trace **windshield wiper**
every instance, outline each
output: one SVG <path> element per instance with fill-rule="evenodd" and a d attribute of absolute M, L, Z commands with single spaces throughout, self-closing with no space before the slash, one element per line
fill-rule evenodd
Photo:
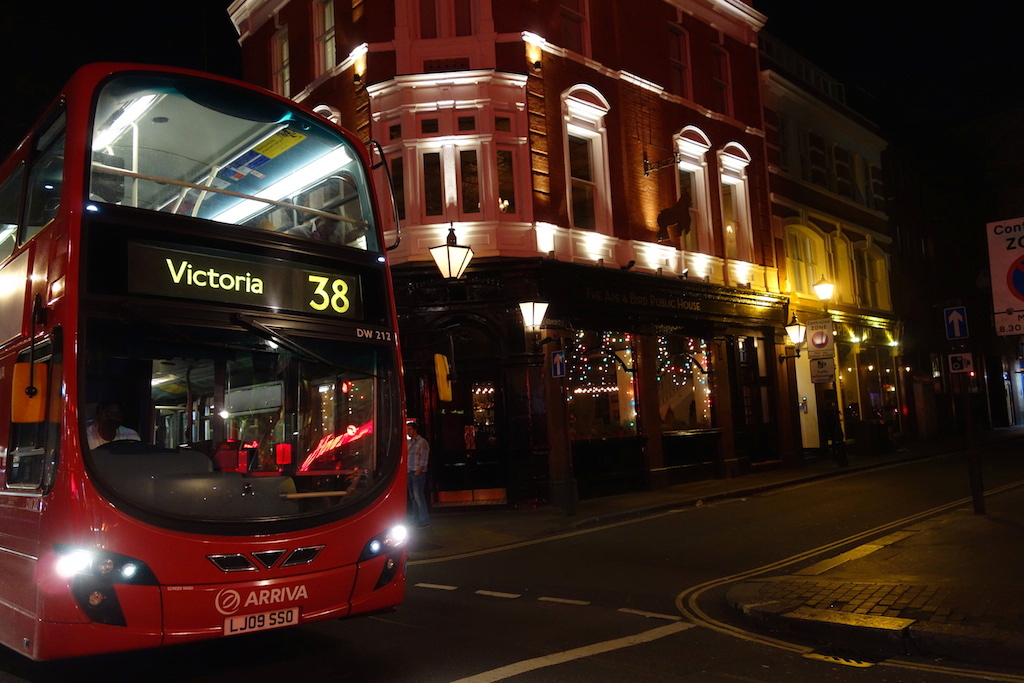
<path fill-rule="evenodd" d="M 294 353 L 338 371 L 368 378 L 379 379 L 380 375 L 343 366 L 328 360 L 281 332 L 273 329 L 254 319 L 239 313 L 234 313 L 231 317 L 232 321 L 247 330 L 265 339 L 288 349 Z"/>

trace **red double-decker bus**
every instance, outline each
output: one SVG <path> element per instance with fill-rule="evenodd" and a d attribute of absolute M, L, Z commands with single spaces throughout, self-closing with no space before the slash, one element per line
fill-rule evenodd
<path fill-rule="evenodd" d="M 392 609 L 404 594 L 406 486 L 402 389 L 393 296 L 368 150 L 351 135 L 321 116 L 246 84 L 184 70 L 140 65 L 96 64 L 81 69 L 0 171 L 0 643 L 36 660 L 156 646 Z"/>

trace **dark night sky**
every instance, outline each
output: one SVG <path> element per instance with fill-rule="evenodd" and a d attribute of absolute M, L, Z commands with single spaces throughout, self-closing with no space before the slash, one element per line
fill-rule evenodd
<path fill-rule="evenodd" d="M 851 105 L 861 98 L 873 106 L 873 112 L 857 109 L 882 126 L 884 135 L 908 137 L 922 143 L 933 130 L 1024 104 L 1024 56 L 1021 49 L 1020 28 L 1024 19 L 1024 3 L 995 0 L 975 0 L 964 7 L 911 0 L 859 0 L 850 3 L 825 0 L 754 0 L 756 9 L 769 17 L 764 30 L 786 43 L 845 84 Z"/>
<path fill-rule="evenodd" d="M 883 134 L 926 134 L 930 126 L 959 121 L 1024 102 L 1024 66 L 1018 33 L 1024 22 L 1024 3 L 1001 0 L 973 0 L 970 15 L 916 0 L 754 0 L 756 9 L 768 16 L 767 30 L 844 82 L 852 105 L 862 99 L 875 109 L 861 111 L 883 126 Z M 111 0 L 54 5 L 36 0 L 7 1 L 0 19 L 0 43 L 9 57 L 4 106 L 0 108 L 0 155 L 7 155 L 78 65 L 93 61 L 136 61 L 190 67 L 236 77 L 240 74 L 238 38 L 225 11 L 231 0 L 179 0 L 173 3 L 149 3 L 138 0 Z"/>
<path fill-rule="evenodd" d="M 7 0 L 0 15 L 0 41 L 5 53 L 5 95 L 0 112 L 0 159 L 8 154 L 49 104 L 77 67 L 95 61 L 129 61 L 186 67 L 237 77 L 241 74 L 237 35 L 226 11 L 231 0 L 180 0 L 158 3 L 141 0 L 106 0 L 99 2 L 48 3 L 37 0 Z"/>

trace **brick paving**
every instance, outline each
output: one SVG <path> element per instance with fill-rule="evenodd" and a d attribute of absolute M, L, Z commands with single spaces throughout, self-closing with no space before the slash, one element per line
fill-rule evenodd
<path fill-rule="evenodd" d="M 806 579 L 802 577 L 778 577 L 760 581 L 760 593 L 765 601 L 777 601 L 786 612 L 802 607 L 873 616 L 894 617 L 934 623 L 1024 632 L 1024 587 L 1017 585 L 992 586 L 930 585 L 896 582 L 888 583 Z"/>

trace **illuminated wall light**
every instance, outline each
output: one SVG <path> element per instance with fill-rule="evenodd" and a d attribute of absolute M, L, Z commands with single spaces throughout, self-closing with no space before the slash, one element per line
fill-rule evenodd
<path fill-rule="evenodd" d="M 710 276 L 713 270 L 709 255 L 699 253 L 691 255 L 690 264 L 690 270 L 692 275 L 699 279 Z"/>
<path fill-rule="evenodd" d="M 594 260 L 601 260 L 605 250 L 606 242 L 606 237 L 598 233 L 589 232 L 584 234 L 583 244 L 588 256 Z"/>
<path fill-rule="evenodd" d="M 734 281 L 740 283 L 749 283 L 751 279 L 752 263 L 741 261 L 731 261 L 730 263 L 734 277 Z"/>
<path fill-rule="evenodd" d="M 536 222 L 534 228 L 536 239 L 538 252 L 552 254 L 555 250 L 555 240 L 556 226 L 550 223 L 542 222 Z"/>

